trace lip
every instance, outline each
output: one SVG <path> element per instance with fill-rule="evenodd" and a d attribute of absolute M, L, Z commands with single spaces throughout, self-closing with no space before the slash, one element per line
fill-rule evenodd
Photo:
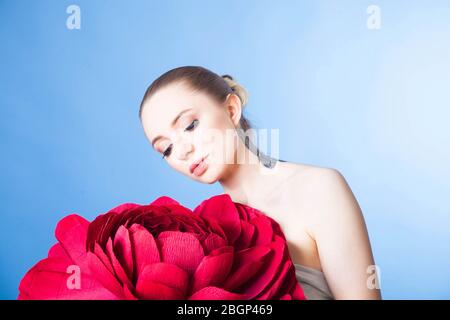
<path fill-rule="evenodd" d="M 197 166 L 209 156 L 207 155 L 205 156 L 191 164 L 189 168 L 190 169 L 190 173 L 193 174 L 194 171 Z"/>

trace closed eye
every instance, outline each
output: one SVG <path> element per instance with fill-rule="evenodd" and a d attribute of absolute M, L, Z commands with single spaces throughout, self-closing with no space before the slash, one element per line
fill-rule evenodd
<path fill-rule="evenodd" d="M 166 157 L 170 156 L 172 148 L 172 144 L 163 152 L 163 156 L 162 159 L 164 159 Z"/>
<path fill-rule="evenodd" d="M 199 121 L 196 119 L 194 120 L 193 120 L 191 124 L 184 130 L 186 131 L 191 131 L 197 126 Z"/>
<path fill-rule="evenodd" d="M 187 127 L 186 127 L 185 131 L 191 131 L 196 128 L 199 122 L 196 118 L 195 120 L 193 120 L 191 124 Z M 163 160 L 166 157 L 170 156 L 172 149 L 172 143 L 163 153 Z"/>

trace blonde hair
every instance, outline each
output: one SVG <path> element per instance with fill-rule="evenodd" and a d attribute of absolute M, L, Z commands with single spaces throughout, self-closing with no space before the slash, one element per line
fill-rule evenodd
<path fill-rule="evenodd" d="M 246 106 L 248 101 L 248 91 L 242 86 L 234 80 L 232 76 L 231 76 L 227 74 L 226 75 L 222 75 L 222 76 L 228 84 L 233 91 L 237 94 L 241 101 L 242 107 Z"/>

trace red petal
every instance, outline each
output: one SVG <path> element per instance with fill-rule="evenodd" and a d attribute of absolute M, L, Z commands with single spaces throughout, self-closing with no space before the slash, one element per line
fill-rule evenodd
<path fill-rule="evenodd" d="M 242 286 L 252 279 L 255 274 L 259 272 L 266 262 L 267 257 L 271 250 L 267 247 L 253 247 L 248 249 L 240 251 L 235 253 L 235 260 L 233 268 L 228 277 L 222 285 L 224 289 L 232 291 Z"/>
<path fill-rule="evenodd" d="M 94 253 L 99 259 L 111 274 L 114 274 L 114 270 L 110 260 L 98 243 L 95 243 L 95 246 Z"/>
<path fill-rule="evenodd" d="M 190 273 L 194 272 L 203 258 L 204 257 L 203 248 L 195 236 L 189 233 L 174 231 L 164 231 L 158 236 L 157 243 L 160 250 L 163 262 L 171 263 L 180 267 Z"/>
<path fill-rule="evenodd" d="M 168 287 L 174 288 L 179 293 L 184 297 L 186 293 L 189 283 L 189 276 L 187 272 L 173 264 L 163 263 L 154 263 L 156 264 L 147 265 L 139 276 L 136 287 L 139 288 L 138 294 L 142 293 L 139 289 L 145 287 L 145 282 L 153 282 L 162 284 Z"/>
<path fill-rule="evenodd" d="M 66 252 L 70 257 L 73 261 L 73 262 L 81 267 L 85 266 L 86 260 L 86 240 L 89 223 L 87 220 L 76 214 L 72 214 L 63 218 L 63 219 L 58 222 L 55 232 L 56 237 Z"/>
<path fill-rule="evenodd" d="M 215 249 L 223 247 L 227 245 L 227 242 L 221 237 L 216 234 L 212 233 L 207 236 L 207 237 L 203 242 L 203 247 L 206 255 L 207 254 L 208 254 Z"/>
<path fill-rule="evenodd" d="M 114 275 L 108 270 L 100 259 L 92 252 L 88 252 L 87 257 L 88 262 L 90 271 L 95 278 L 107 289 L 117 296 L 121 298 L 123 297 L 123 291 L 122 287 Z"/>
<path fill-rule="evenodd" d="M 146 281 L 144 282 L 139 282 L 136 288 L 137 293 L 140 299 L 155 300 L 179 300 L 183 299 L 183 294 L 176 289 L 165 285 L 161 283 L 150 281 Z"/>
<path fill-rule="evenodd" d="M 167 196 L 160 196 L 162 197 L 158 197 L 157 199 L 150 203 L 150 205 L 164 206 L 169 205 L 180 205 L 180 203 L 173 199 Z"/>
<path fill-rule="evenodd" d="M 291 299 L 296 300 L 307 300 L 307 297 L 306 297 L 304 292 L 303 289 L 298 282 L 294 285 L 294 289 L 292 290 L 291 291 Z"/>
<path fill-rule="evenodd" d="M 247 221 L 242 221 L 241 219 L 241 231 L 242 229 L 241 235 L 235 244 L 235 250 L 240 250 L 248 248 L 252 246 L 252 241 L 254 237 L 255 233 L 255 227 Z"/>
<path fill-rule="evenodd" d="M 113 247 L 111 237 L 108 241 L 106 249 L 107 256 L 108 256 L 114 270 L 115 275 L 121 283 L 123 285 L 132 285 L 132 279 L 129 278 L 121 264 L 115 255 Z"/>
<path fill-rule="evenodd" d="M 256 299 L 261 300 L 267 300 L 274 299 L 274 297 L 279 296 L 281 292 L 280 293 L 280 288 L 287 282 L 297 282 L 295 276 L 295 270 L 292 269 L 293 265 L 291 261 L 285 261 L 284 265 L 277 274 L 276 276 L 266 290 L 257 296 Z"/>
<path fill-rule="evenodd" d="M 287 251 L 287 246 L 285 241 L 280 237 L 276 235 L 275 240 L 270 246 L 274 255 L 271 258 L 267 260 L 262 269 L 259 276 L 252 279 L 251 283 L 247 284 L 245 288 L 245 293 L 249 295 L 250 299 L 254 299 L 257 295 L 262 293 L 270 284 L 277 275 L 277 271 L 279 270 L 286 255 L 286 253 L 289 258 Z"/>
<path fill-rule="evenodd" d="M 145 266 L 150 265 L 148 264 L 156 263 L 161 261 L 159 251 L 155 240 L 150 232 L 142 226 L 138 224 L 134 224 L 130 229 L 131 242 L 134 249 L 134 262 L 137 276 L 141 273 Z"/>
<path fill-rule="evenodd" d="M 193 276 L 193 285 L 192 292 L 195 292 L 199 290 L 204 287 L 211 286 L 220 286 L 220 285 L 228 275 L 233 263 L 233 259 L 234 251 L 233 247 L 227 246 L 215 250 L 211 252 L 209 256 L 204 257 L 202 261 L 195 272 Z"/>
<path fill-rule="evenodd" d="M 47 299 L 65 299 L 69 300 L 82 299 L 117 299 L 118 297 L 105 288 L 95 279 L 90 276 L 80 268 L 80 288 L 69 289 L 68 282 L 73 274 L 67 269 L 72 263 L 68 259 L 58 257 L 56 258 L 48 258 L 40 261 L 31 269 L 30 269 L 22 280 L 19 287 L 20 294 L 18 299 L 36 299 L 40 300 Z"/>
<path fill-rule="evenodd" d="M 188 299 L 191 300 L 246 300 L 247 296 L 244 294 L 239 294 L 233 293 L 217 287 L 206 287 L 196 292 Z"/>
<path fill-rule="evenodd" d="M 122 224 L 119 228 L 114 237 L 114 251 L 117 257 L 125 271 L 129 279 L 133 279 L 133 256 L 131 243 L 130 236 L 128 231 Z"/>
<path fill-rule="evenodd" d="M 48 252 L 48 256 L 49 258 L 60 257 L 65 258 L 71 260 L 64 249 L 60 243 L 57 243 L 51 247 Z"/>
<path fill-rule="evenodd" d="M 237 209 L 240 215 L 241 219 L 242 220 L 246 221 L 250 221 L 264 214 L 263 212 L 254 208 L 241 203 L 235 203 Z"/>
<path fill-rule="evenodd" d="M 254 239 L 254 243 L 253 245 L 259 246 L 263 245 L 267 245 L 271 243 L 273 238 L 273 231 L 271 221 L 267 216 L 261 215 L 260 216 L 256 218 L 251 220 L 250 222 L 255 228 L 256 234 Z"/>
<path fill-rule="evenodd" d="M 141 206 L 141 205 L 134 203 L 123 203 L 113 208 L 106 213 L 113 213 L 111 212 L 119 213 L 119 214 L 136 208 Z"/>
<path fill-rule="evenodd" d="M 204 201 L 194 209 L 194 213 L 198 214 L 203 217 L 207 217 L 216 219 L 222 227 L 226 233 L 229 243 L 233 244 L 234 242 L 239 236 L 241 232 L 241 225 L 240 221 L 239 214 L 231 198 L 228 194 L 220 194 L 222 195 L 214 196 Z"/>
<path fill-rule="evenodd" d="M 131 289 L 126 285 L 125 284 L 123 288 L 124 298 L 126 300 L 138 300 L 138 298 L 133 294 Z"/>

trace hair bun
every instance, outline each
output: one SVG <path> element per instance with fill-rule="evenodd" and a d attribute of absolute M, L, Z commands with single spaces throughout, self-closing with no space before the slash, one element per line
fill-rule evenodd
<path fill-rule="evenodd" d="M 248 94 L 247 90 L 235 81 L 233 77 L 227 74 L 223 75 L 222 76 L 222 77 L 227 83 L 233 91 L 237 94 L 241 101 L 242 107 L 243 107 L 247 104 L 248 100 Z"/>
<path fill-rule="evenodd" d="M 233 77 L 227 74 L 221 76 L 225 79 L 227 79 L 234 80 Z"/>

